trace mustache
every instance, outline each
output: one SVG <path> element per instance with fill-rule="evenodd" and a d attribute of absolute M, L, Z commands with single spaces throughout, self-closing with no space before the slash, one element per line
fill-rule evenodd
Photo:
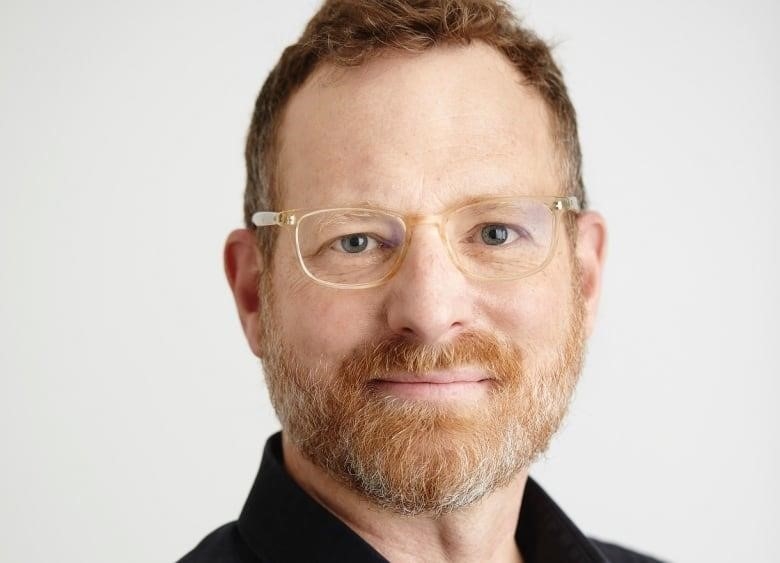
<path fill-rule="evenodd" d="M 469 366 L 483 370 L 498 383 L 517 378 L 521 372 L 523 355 L 521 349 L 510 341 L 500 340 L 492 334 L 480 331 L 468 331 L 459 335 L 456 339 L 446 343 L 433 345 L 420 343 L 400 335 L 395 335 L 376 341 L 363 343 L 354 349 L 342 362 L 340 370 L 343 380 L 353 384 L 364 383 L 391 373 L 404 372 L 415 374 L 423 374 L 427 372 Z"/>

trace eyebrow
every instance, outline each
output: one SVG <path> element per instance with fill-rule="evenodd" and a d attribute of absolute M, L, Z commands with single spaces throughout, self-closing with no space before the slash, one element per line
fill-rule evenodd
<path fill-rule="evenodd" d="M 443 212 L 452 209 L 469 205 L 480 202 L 484 200 L 506 197 L 510 197 L 513 195 L 524 195 L 522 194 L 514 194 L 508 193 L 509 188 L 508 186 L 501 190 L 492 191 L 483 194 L 466 196 L 455 199 L 451 204 L 447 205 Z M 390 211 L 400 214 L 408 214 L 408 213 L 397 209 L 391 208 L 374 200 L 366 199 L 344 205 L 334 206 L 334 208 L 372 208 Z"/>
<path fill-rule="evenodd" d="M 343 207 L 356 208 L 369 208 L 388 209 L 385 205 L 373 200 L 362 200 Z"/>

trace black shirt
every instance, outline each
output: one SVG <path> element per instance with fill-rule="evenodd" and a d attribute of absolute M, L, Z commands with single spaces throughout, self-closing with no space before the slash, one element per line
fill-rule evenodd
<path fill-rule="evenodd" d="M 224 525 L 209 535 L 178 563 L 352 563 L 387 563 L 386 559 L 346 525 L 314 500 L 292 480 L 283 465 L 281 432 L 268 439 L 258 474 L 238 521 Z M 535 481 L 529 477 L 525 489 L 515 538 L 526 563 L 602 562 L 621 563 L 659 563 L 655 559 L 632 552 L 620 547 L 587 538 L 560 509 Z"/>

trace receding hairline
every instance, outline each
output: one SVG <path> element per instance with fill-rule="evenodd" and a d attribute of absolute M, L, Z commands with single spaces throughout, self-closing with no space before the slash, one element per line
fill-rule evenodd
<path fill-rule="evenodd" d="M 299 87 L 296 92 L 303 88 L 312 81 L 318 81 L 321 85 L 326 86 L 331 83 L 337 83 L 341 75 L 370 72 L 379 63 L 387 61 L 412 59 L 426 56 L 431 53 L 447 51 L 455 52 L 465 50 L 481 50 L 499 55 L 506 68 L 519 78 L 522 84 L 525 78 L 501 49 L 480 38 L 476 38 L 465 42 L 451 40 L 438 43 L 423 50 L 405 50 L 393 47 L 388 47 L 374 51 L 358 64 L 352 65 L 341 64 L 332 57 L 325 57 L 319 61 L 307 78 Z"/>
<path fill-rule="evenodd" d="M 555 131 L 557 120 L 553 109 L 538 88 L 529 82 L 523 74 L 502 50 L 480 39 L 475 39 L 467 43 L 457 42 L 446 42 L 432 46 L 422 51 L 407 51 L 390 48 L 377 51 L 357 65 L 346 66 L 325 58 L 321 60 L 302 83 L 291 93 L 278 113 L 272 137 L 268 145 L 272 155 L 271 173 L 274 179 L 271 188 L 271 200 L 276 207 L 282 205 L 285 178 L 282 158 L 285 146 L 285 125 L 288 121 L 290 109 L 304 90 L 312 88 L 328 88 L 342 85 L 346 77 L 352 78 L 356 76 L 370 80 L 372 74 L 378 71 L 383 73 L 397 71 L 397 66 L 387 66 L 395 61 L 404 61 L 429 56 L 434 53 L 448 51 L 454 53 L 477 49 L 491 54 L 494 62 L 491 66 L 497 71 L 505 74 L 519 88 L 518 95 L 525 95 L 534 100 L 542 111 L 542 117 L 545 134 L 554 154 L 555 161 L 560 162 L 566 155 L 557 139 Z M 561 187 L 555 195 L 566 195 L 570 190 L 566 185 L 567 181 L 563 166 L 556 166 L 553 171 L 556 176 L 556 184 Z"/>

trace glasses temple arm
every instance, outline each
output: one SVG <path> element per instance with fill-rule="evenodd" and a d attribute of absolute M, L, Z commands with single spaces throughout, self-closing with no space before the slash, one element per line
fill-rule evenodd
<path fill-rule="evenodd" d="M 554 205 L 555 209 L 566 211 L 581 212 L 581 206 L 579 200 L 576 196 L 567 196 L 569 197 L 564 197 L 557 200 Z"/>
<path fill-rule="evenodd" d="M 257 227 L 261 227 L 287 224 L 283 216 L 283 212 L 265 211 L 257 211 L 251 217 L 251 222 Z"/>

